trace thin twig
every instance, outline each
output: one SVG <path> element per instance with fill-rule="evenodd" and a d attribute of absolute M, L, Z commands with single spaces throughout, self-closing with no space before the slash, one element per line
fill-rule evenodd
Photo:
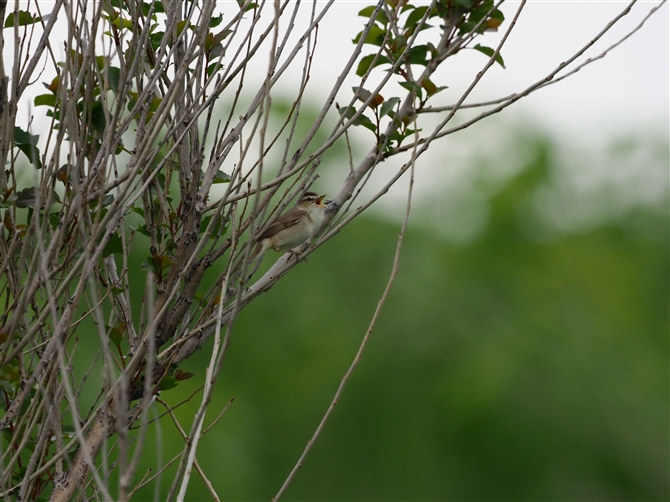
<path fill-rule="evenodd" d="M 410 162 L 410 174 L 405 215 L 397 241 L 391 273 L 384 290 L 379 300 L 367 330 L 359 346 L 357 353 L 344 376 L 327 410 L 314 433 L 310 439 L 295 465 L 279 490 L 272 500 L 275 502 L 279 500 L 302 465 L 307 455 L 318 438 L 335 408 L 351 375 L 361 359 L 364 350 L 374 329 L 382 308 L 387 298 L 399 269 L 399 258 L 403 240 L 409 219 L 413 189 L 416 154 L 416 149 Z"/>

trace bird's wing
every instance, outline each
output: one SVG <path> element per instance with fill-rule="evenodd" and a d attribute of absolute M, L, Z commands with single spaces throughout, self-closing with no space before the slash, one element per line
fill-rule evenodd
<path fill-rule="evenodd" d="M 297 207 L 293 207 L 285 213 L 277 218 L 257 237 L 257 241 L 261 241 L 264 239 L 270 238 L 282 230 L 297 224 L 307 211 Z"/>

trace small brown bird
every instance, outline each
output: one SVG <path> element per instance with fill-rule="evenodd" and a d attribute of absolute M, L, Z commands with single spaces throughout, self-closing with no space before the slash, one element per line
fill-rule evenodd
<path fill-rule="evenodd" d="M 320 225 L 323 221 L 326 207 L 322 202 L 325 196 L 311 191 L 304 194 L 294 207 L 275 219 L 257 238 L 258 243 L 251 260 L 258 258 L 259 262 L 270 248 L 276 251 L 287 251 L 298 246 L 307 240 Z"/>

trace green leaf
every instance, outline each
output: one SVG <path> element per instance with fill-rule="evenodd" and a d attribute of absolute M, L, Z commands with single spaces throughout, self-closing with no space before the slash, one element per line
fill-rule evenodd
<path fill-rule="evenodd" d="M 382 105 L 380 112 L 380 116 L 385 116 L 387 115 L 393 118 L 393 111 L 396 105 L 400 102 L 400 98 L 396 97 L 393 97 L 386 100 Z"/>
<path fill-rule="evenodd" d="M 109 332 L 109 338 L 116 347 L 120 348 L 121 342 L 123 340 L 125 328 L 126 328 L 125 323 L 121 323 L 116 327 L 105 327 Z"/>
<path fill-rule="evenodd" d="M 154 254 L 147 257 L 143 263 L 141 268 L 151 270 L 158 274 L 162 274 L 162 272 L 166 270 L 172 266 L 174 262 L 167 256 L 165 255 Z"/>
<path fill-rule="evenodd" d="M 18 148 L 27 156 L 30 161 L 37 169 L 41 169 L 40 153 L 37 144 L 39 139 L 39 135 L 32 135 L 18 127 L 14 127 L 14 145 Z"/>
<path fill-rule="evenodd" d="M 138 95 L 138 94 L 132 91 L 128 92 L 128 99 L 127 110 L 130 111 L 134 108 L 137 103 Z"/>
<path fill-rule="evenodd" d="M 96 101 L 92 104 L 91 111 L 91 124 L 93 128 L 99 131 L 103 131 L 106 124 L 106 120 L 104 112 L 104 108 L 101 101 Z"/>
<path fill-rule="evenodd" d="M 212 58 L 217 58 L 224 55 L 225 54 L 225 50 L 222 44 L 221 43 L 217 43 L 209 52 L 209 57 Z M 221 68 L 223 68 L 223 65 L 220 65 Z"/>
<path fill-rule="evenodd" d="M 490 18 L 495 19 L 497 19 L 504 22 L 505 18 L 503 14 L 500 10 L 496 9 L 491 13 Z"/>
<path fill-rule="evenodd" d="M 401 35 L 392 40 L 390 44 L 390 48 L 393 54 L 396 59 L 401 57 L 407 46 L 407 40 L 405 36 Z"/>
<path fill-rule="evenodd" d="M 218 71 L 224 69 L 224 65 L 218 62 L 216 62 L 209 65 L 206 70 L 207 75 L 210 76 L 218 69 Z"/>
<path fill-rule="evenodd" d="M 371 55 L 364 56 L 359 63 L 356 72 L 356 76 L 361 76 L 365 75 L 370 68 L 376 56 L 375 54 L 369 54 Z M 385 56 L 379 55 L 374 63 L 373 68 L 378 66 L 382 64 L 391 64 L 391 61 Z"/>
<path fill-rule="evenodd" d="M 165 13 L 164 7 L 161 1 L 160 0 L 156 0 L 154 3 L 154 12 L 157 13 Z M 142 9 L 145 16 L 148 15 L 151 4 L 150 2 L 143 2 L 142 5 Z"/>
<path fill-rule="evenodd" d="M 225 29 L 220 32 L 216 34 L 210 32 L 206 35 L 204 45 L 205 49 L 210 52 L 210 56 L 217 56 L 223 54 L 224 50 L 220 42 L 221 42 L 231 34 L 233 30 Z M 212 54 L 213 49 L 217 49 L 216 53 Z"/>
<path fill-rule="evenodd" d="M 364 127 L 372 131 L 372 132 L 376 132 L 377 129 L 375 125 L 368 117 L 363 114 L 361 114 L 354 120 L 353 125 L 359 126 L 359 125 Z"/>
<path fill-rule="evenodd" d="M 221 15 L 213 17 L 210 20 L 210 28 L 212 28 L 216 27 L 221 24 L 221 23 L 223 19 L 223 14 L 219 14 Z"/>
<path fill-rule="evenodd" d="M 0 380 L 4 380 L 10 382 L 18 382 L 20 375 L 18 365 L 7 364 L 0 367 Z"/>
<path fill-rule="evenodd" d="M 426 6 L 418 7 L 411 12 L 407 18 L 405 25 L 405 29 L 411 28 L 414 29 L 418 23 L 423 17 L 428 9 L 427 5 Z"/>
<path fill-rule="evenodd" d="M 150 9 L 151 5 L 147 2 L 142 2 L 141 7 L 143 15 L 146 16 L 149 14 Z"/>
<path fill-rule="evenodd" d="M 337 110 L 340 115 L 344 115 L 346 117 L 345 118 L 349 119 L 354 116 L 356 112 L 355 108 L 353 106 L 349 107 L 345 107 L 347 108 L 342 107 L 338 107 Z M 354 88 L 354 92 L 356 92 L 356 88 Z"/>
<path fill-rule="evenodd" d="M 56 76 L 51 82 L 50 84 L 43 83 L 43 84 L 53 95 L 57 94 L 59 87 L 59 76 Z"/>
<path fill-rule="evenodd" d="M 162 32 L 158 32 L 150 34 L 149 37 L 152 47 L 154 51 L 158 50 L 163 40 L 165 33 L 161 31 Z"/>
<path fill-rule="evenodd" d="M 49 214 L 49 222 L 53 230 L 56 230 L 61 220 L 61 216 L 59 212 L 54 212 Z"/>
<path fill-rule="evenodd" d="M 411 48 L 407 55 L 407 59 L 410 64 L 417 64 L 421 65 L 426 66 L 428 62 L 426 59 L 428 49 L 426 45 L 419 45 Z"/>
<path fill-rule="evenodd" d="M 102 199 L 102 207 L 103 207 L 110 205 L 114 200 L 114 198 L 113 194 L 112 194 L 107 193 Z M 92 209 L 96 208 L 100 202 L 100 200 L 96 198 L 96 199 L 91 200 L 89 203 L 89 207 Z"/>
<path fill-rule="evenodd" d="M 23 26 L 36 23 L 42 19 L 37 16 L 33 16 L 30 12 L 23 10 L 18 10 L 18 25 Z M 15 15 L 12 11 L 7 17 L 5 21 L 4 28 L 15 27 Z"/>
<path fill-rule="evenodd" d="M 110 238 L 105 246 L 102 255 L 103 259 L 104 258 L 112 254 L 122 254 L 123 250 L 122 241 L 121 237 L 118 234 L 114 233 Z"/>
<path fill-rule="evenodd" d="M 430 96 L 431 96 L 438 92 L 437 86 L 428 78 L 426 78 L 421 81 L 421 85 L 423 89 L 425 89 L 429 97 Z"/>
<path fill-rule="evenodd" d="M 489 47 L 479 45 L 478 43 L 474 48 L 476 50 L 488 56 L 489 58 L 492 57 L 495 52 L 495 50 Z M 504 69 L 505 67 L 502 56 L 498 53 L 495 58 L 495 61 L 500 64 Z"/>
<path fill-rule="evenodd" d="M 403 81 L 397 83 L 404 88 L 409 91 L 414 91 L 419 99 L 423 98 L 422 97 L 422 89 L 420 85 L 413 82 Z"/>
<path fill-rule="evenodd" d="M 139 233 L 148 237 L 152 236 L 148 230 L 146 225 L 141 225 L 134 229 Z M 142 264 L 142 268 L 146 270 L 150 269 L 153 270 L 153 266 L 147 266 L 146 262 Z"/>
<path fill-rule="evenodd" d="M 7 191 L 4 196 L 0 196 L 0 207 L 5 208 L 15 206 L 17 198 L 17 197 L 16 193 L 12 193 L 11 191 Z"/>
<path fill-rule="evenodd" d="M 211 231 L 209 238 L 213 239 L 225 234 L 227 230 L 227 227 L 224 222 L 224 218 L 218 217 Z M 200 229 L 200 233 L 203 234 L 206 230 L 209 225 L 213 215 L 207 215 L 201 220 Z"/>
<path fill-rule="evenodd" d="M 149 257 L 141 264 L 141 268 L 144 270 L 149 270 L 155 273 L 155 274 L 159 274 L 158 265 Z"/>
<path fill-rule="evenodd" d="M 386 35 L 386 31 L 377 25 L 373 25 L 370 29 L 364 43 L 373 45 L 377 46 L 381 46 Z M 363 32 L 361 30 L 356 36 L 353 40 L 354 44 L 358 43 Z"/>
<path fill-rule="evenodd" d="M 32 402 L 31 402 L 35 395 L 37 391 L 37 389 L 36 388 L 32 388 L 29 392 L 26 398 L 21 406 L 21 414 L 25 414 Z"/>
<path fill-rule="evenodd" d="M 43 95 L 39 95 L 34 98 L 34 106 L 45 106 L 56 107 L 56 96 L 52 94 L 45 94 Z"/>
<path fill-rule="evenodd" d="M 158 108 L 162 102 L 163 98 L 155 97 L 157 98 L 152 99 L 152 101 L 150 104 L 149 109 L 151 112 L 155 112 Z"/>
<path fill-rule="evenodd" d="M 477 0 L 453 0 L 454 5 L 461 7 L 468 10 L 473 8 Z"/>
<path fill-rule="evenodd" d="M 352 88 L 353 92 L 357 95 L 357 99 L 363 102 L 367 101 L 367 99 L 371 97 L 371 95 L 370 91 L 369 91 L 364 88 L 359 88 L 358 86 L 353 86 Z"/>
<path fill-rule="evenodd" d="M 375 10 L 376 6 L 372 5 L 364 8 L 358 12 L 358 16 L 369 18 L 371 17 Z"/>
<path fill-rule="evenodd" d="M 496 31 L 499 27 L 504 21 L 504 16 L 500 10 L 496 9 L 491 13 L 490 17 L 486 20 L 485 25 L 485 31 Z"/>
<path fill-rule="evenodd" d="M 169 390 L 174 388 L 178 385 L 178 381 L 174 377 L 167 375 L 168 376 L 164 376 L 157 386 L 157 390 L 162 391 Z"/>
<path fill-rule="evenodd" d="M 61 428 L 63 436 L 67 438 L 73 438 L 76 434 L 76 428 L 72 425 L 67 424 L 63 424 Z"/>
<path fill-rule="evenodd" d="M 398 145 L 400 145 L 404 139 L 415 134 L 415 132 L 421 132 L 421 129 L 417 130 L 411 129 L 407 129 L 403 131 L 397 131 L 389 137 L 392 141 L 396 141 Z"/>
<path fill-rule="evenodd" d="M 126 29 L 127 30 L 131 30 L 133 26 L 131 20 L 128 20 L 123 18 L 119 16 L 110 23 L 120 30 Z"/>
<path fill-rule="evenodd" d="M 358 16 L 364 17 L 370 19 L 374 13 L 376 6 L 372 5 L 364 8 L 358 12 Z M 383 10 L 380 10 L 375 21 L 385 25 L 388 24 L 388 19 Z"/>
<path fill-rule="evenodd" d="M 247 0 L 237 0 L 238 5 L 240 9 L 244 8 L 244 12 L 247 12 L 258 7 L 258 4 L 254 3 L 251 3 L 245 7 L 244 7 L 244 5 L 246 1 Z"/>
<path fill-rule="evenodd" d="M 219 170 L 214 178 L 213 183 L 216 184 L 224 183 L 228 183 L 232 180 L 231 179 L 230 175 L 221 170 Z"/>
<path fill-rule="evenodd" d="M 119 89 L 119 83 L 121 72 L 120 68 L 112 66 L 109 66 L 107 70 L 108 86 L 110 90 L 117 92 Z M 102 73 L 104 78 L 104 70 Z"/>
<path fill-rule="evenodd" d="M 37 198 L 36 191 L 34 187 L 25 188 L 19 192 L 16 192 L 16 207 L 24 208 L 29 207 L 35 207 L 35 204 L 37 204 Z"/>
<path fill-rule="evenodd" d="M 477 25 L 489 12 L 493 6 L 493 0 L 486 0 L 475 7 L 468 7 L 469 13 L 466 21 L 461 26 L 459 30 L 459 34 L 470 33 Z M 477 28 L 476 32 L 480 34 L 484 32 L 486 28 L 486 23 L 483 23 Z"/>
<path fill-rule="evenodd" d="M 21 482 L 25 476 L 27 471 L 27 466 L 21 466 L 12 471 L 12 478 L 13 482 L 17 484 Z M 23 406 L 22 409 L 22 413 L 26 411 L 27 410 L 27 406 Z"/>
<path fill-rule="evenodd" d="M 131 206 L 131 211 L 139 215 L 143 218 L 145 217 L 144 209 L 140 207 L 137 207 L 133 206 L 132 208 Z"/>

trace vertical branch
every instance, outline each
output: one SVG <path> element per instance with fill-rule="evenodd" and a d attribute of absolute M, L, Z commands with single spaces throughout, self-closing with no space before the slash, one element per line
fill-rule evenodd
<path fill-rule="evenodd" d="M 292 470 L 272 500 L 277 502 L 284 493 L 302 465 L 307 455 L 325 427 L 326 423 L 332 414 L 352 373 L 360 361 L 364 350 L 374 329 L 382 308 L 390 291 L 399 269 L 399 260 L 401 247 L 409 219 L 414 181 L 414 177 L 416 157 L 416 148 L 409 164 L 410 173 L 405 214 L 402 226 L 397 240 L 392 269 L 384 290 L 378 302 L 367 330 L 363 337 L 358 350 L 351 364 L 343 377 L 329 406 L 323 417 Z M 418 132 L 418 128 L 414 129 Z"/>
<path fill-rule="evenodd" d="M 575 62 L 632 9 L 632 2 L 589 42 L 535 84 L 490 104 L 483 115 L 447 128 L 499 54 L 526 3 L 522 1 L 496 49 L 450 107 L 425 107 L 438 66 L 482 35 L 485 21 L 503 1 L 474 2 L 484 8 L 468 31 L 462 26 L 467 6 L 434 0 L 414 13 L 410 29 L 402 22 L 410 12 L 397 2 L 376 1 L 347 62 L 334 81 L 312 124 L 299 134 L 320 25 L 335 2 L 312 2 L 310 19 L 299 25 L 301 3 L 285 0 L 233 3 L 126 0 L 122 2 L 55 1 L 50 16 L 28 17 L 17 2 L 7 18 L 7 1 L 0 0 L 0 22 L 13 21 L 13 28 L 0 30 L 0 78 L 0 283 L 0 359 L 4 413 L 0 419 L 7 447 L 0 455 L 0 497 L 34 499 L 53 481 L 52 500 L 70 500 L 76 496 L 128 500 L 160 379 L 172 376 L 177 366 L 215 336 L 203 393 L 168 498 L 185 500 L 211 395 L 224 361 L 238 314 L 261 293 L 269 290 L 298 263 L 285 255 L 247 289 L 246 271 L 257 228 L 282 212 L 296 195 L 319 176 L 321 158 L 341 137 L 347 146 L 350 166 L 332 202 L 318 238 L 300 248 L 300 256 L 307 256 L 378 200 L 409 170 L 407 206 L 389 279 L 351 365 L 315 432 L 275 498 L 281 497 L 324 427 L 361 357 L 398 271 L 399 255 L 410 212 L 416 161 L 437 139 L 467 126 L 550 84 L 565 79 L 625 40 L 637 27 L 597 58 Z M 21 132 L 32 139 L 37 122 L 28 106 L 29 131 L 14 129 L 28 88 L 39 79 L 43 61 L 57 78 L 46 84 L 50 131 L 25 152 Z M 321 145 L 312 145 L 367 46 L 375 46 L 358 86 Z M 288 112 L 273 123 L 275 88 L 295 67 L 304 49 L 302 76 Z M 381 190 L 359 205 L 357 197 L 381 161 L 411 151 L 411 160 L 385 176 Z M 75 379 L 78 329 L 93 335 L 101 377 L 93 369 Z M 150 270 L 143 295 L 131 297 L 131 248 L 145 249 Z M 374 114 L 374 144 L 359 159 L 349 146 L 350 129 Z M 218 97 L 230 108 L 218 123 L 207 165 L 204 154 Z M 378 101 L 397 75 L 406 88 L 382 114 Z M 196 293 L 215 264 L 225 271 L 201 301 Z M 80 412 L 83 385 L 98 384 L 98 398 L 88 411 Z M 420 137 L 418 120 L 427 112 L 445 114 Z M 251 71 L 268 50 L 267 71 L 259 78 Z M 72 421 L 76 435 L 65 441 L 63 421 Z M 118 494 L 112 493 L 109 480 L 118 472 Z M 267 165 L 275 151 L 281 159 L 275 170 Z M 133 305 L 141 301 L 140 320 L 136 325 Z M 56 20 L 68 22 L 63 34 L 56 32 Z M 391 39 L 403 39 L 401 48 L 390 49 Z M 229 182 L 221 192 L 213 190 L 214 182 Z M 119 441 L 107 448 L 107 439 L 116 433 Z M 372 81 L 379 82 L 370 93 L 362 87 Z M 389 65 L 385 74 L 374 68 L 377 63 Z M 13 56 L 13 67 L 7 69 L 5 55 Z M 415 62 L 425 48 L 431 57 Z M 225 23 L 213 11 L 225 9 Z M 424 45 L 424 35 L 436 45 Z M 49 450 L 52 435 L 56 452 Z"/>

